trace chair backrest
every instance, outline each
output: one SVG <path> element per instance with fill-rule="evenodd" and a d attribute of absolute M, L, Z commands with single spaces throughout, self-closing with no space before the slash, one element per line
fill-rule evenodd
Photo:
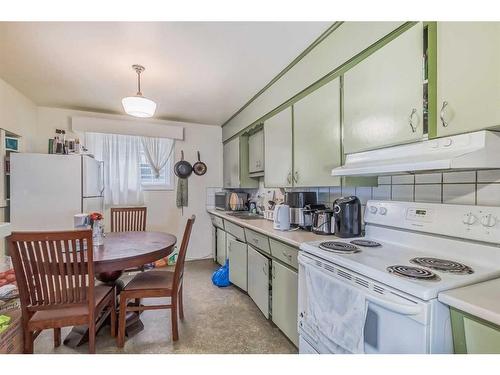
<path fill-rule="evenodd" d="M 147 207 L 111 207 L 111 232 L 139 231 L 146 231 L 146 223 Z"/>
<path fill-rule="evenodd" d="M 193 215 L 187 220 L 184 232 L 180 249 L 175 268 L 174 275 L 174 279 L 173 286 L 174 290 L 178 290 L 182 283 L 184 268 L 185 259 L 193 225 L 197 216 Z"/>
<path fill-rule="evenodd" d="M 94 277 L 92 231 L 87 229 L 78 231 L 40 232 L 14 232 L 7 238 L 16 276 L 23 315 L 29 316 L 35 311 L 61 307 L 89 304 L 89 312 L 93 311 L 94 297 Z"/>

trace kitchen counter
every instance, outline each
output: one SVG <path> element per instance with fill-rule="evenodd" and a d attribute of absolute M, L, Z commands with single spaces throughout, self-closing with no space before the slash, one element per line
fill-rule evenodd
<path fill-rule="evenodd" d="M 440 293 L 438 298 L 441 302 L 464 312 L 500 326 L 500 278 L 492 280 Z"/>
<path fill-rule="evenodd" d="M 273 222 L 265 219 L 257 219 L 247 220 L 234 217 L 223 211 L 212 209 L 207 209 L 208 213 L 214 215 L 241 226 L 260 233 L 295 247 L 299 247 L 301 243 L 322 240 L 333 240 L 337 238 L 336 236 L 318 235 L 312 232 L 299 229 L 292 231 L 282 231 L 273 229 Z"/>

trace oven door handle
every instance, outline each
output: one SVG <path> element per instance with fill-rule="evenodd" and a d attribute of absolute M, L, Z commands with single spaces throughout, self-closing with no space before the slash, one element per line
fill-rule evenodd
<path fill-rule="evenodd" d="M 402 304 L 386 300 L 370 294 L 366 296 L 366 300 L 386 309 L 399 314 L 408 315 L 417 315 L 423 311 L 419 305 L 414 305 Z"/>

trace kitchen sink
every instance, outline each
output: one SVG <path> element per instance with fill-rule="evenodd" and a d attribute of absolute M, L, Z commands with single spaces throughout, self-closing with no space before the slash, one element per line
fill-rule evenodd
<path fill-rule="evenodd" d="M 246 211 L 236 211 L 238 212 L 234 212 L 226 213 L 230 216 L 245 220 L 252 220 L 261 219 L 265 218 L 261 215 L 253 213 Z"/>

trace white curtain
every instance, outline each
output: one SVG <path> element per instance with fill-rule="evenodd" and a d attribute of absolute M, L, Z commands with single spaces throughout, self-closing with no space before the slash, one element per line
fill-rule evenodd
<path fill-rule="evenodd" d="M 138 205 L 143 204 L 143 195 L 141 181 L 140 163 L 141 137 L 125 135 L 96 133 L 85 133 L 85 145 L 88 149 L 90 153 L 94 154 L 95 158 L 104 162 L 105 203 L 108 205 Z"/>
<path fill-rule="evenodd" d="M 142 146 L 147 159 L 157 179 L 160 175 L 160 172 L 165 166 L 169 160 L 172 155 L 172 152 L 174 148 L 174 140 L 166 138 L 148 137 L 141 137 Z"/>

